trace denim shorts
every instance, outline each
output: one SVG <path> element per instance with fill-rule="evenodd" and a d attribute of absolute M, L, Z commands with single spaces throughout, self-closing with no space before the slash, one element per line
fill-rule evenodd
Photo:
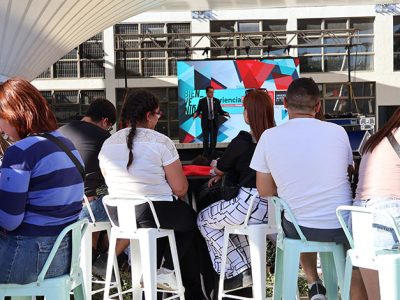
<path fill-rule="evenodd" d="M 103 196 L 101 196 L 96 198 L 89 202 L 90 204 L 91 209 L 95 218 L 96 222 L 109 221 L 109 219 L 102 202 Z M 79 216 L 79 220 L 85 219 L 85 218 L 89 220 L 89 222 L 92 222 L 89 212 L 86 205 L 84 205 L 81 212 Z"/>
<path fill-rule="evenodd" d="M 0 232 L 0 284 L 6 284 L 10 283 L 19 284 L 27 284 L 36 281 L 47 259 L 57 237 L 58 236 L 42 237 L 20 236 L 10 235 L 4 232 Z M 70 269 L 71 251 L 71 238 L 68 234 L 62 241 L 58 250 L 49 268 L 45 278 L 57 277 L 69 273 Z"/>
<path fill-rule="evenodd" d="M 400 245 L 400 241 L 396 237 L 394 230 L 390 225 L 387 219 L 376 214 L 373 221 L 374 233 L 374 246 L 379 249 L 391 249 Z M 353 202 L 353 206 L 359 206 L 374 209 L 380 210 L 384 210 L 391 215 L 394 219 L 398 227 L 400 228 L 400 198 L 382 197 L 376 197 L 368 200 L 364 201 L 357 200 Z"/>

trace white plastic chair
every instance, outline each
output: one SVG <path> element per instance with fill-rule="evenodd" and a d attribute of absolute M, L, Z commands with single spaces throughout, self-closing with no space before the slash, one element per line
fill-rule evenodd
<path fill-rule="evenodd" d="M 248 224 L 253 209 L 254 203 L 259 194 L 257 192 L 251 199 L 244 223 L 242 225 L 226 226 L 224 230 L 224 237 L 222 253 L 221 274 L 220 272 L 218 295 L 218 300 L 222 300 L 223 297 L 237 299 L 252 299 L 257 300 L 266 299 L 266 258 L 267 246 L 266 237 L 270 234 L 276 234 L 277 232 L 275 220 L 275 211 L 271 203 L 270 199 L 268 199 L 268 224 Z M 224 289 L 224 284 L 228 246 L 229 240 L 231 234 L 248 235 L 250 250 L 251 266 L 253 283 L 252 289 L 253 293 L 253 298 L 229 295 Z"/>
<path fill-rule="evenodd" d="M 81 266 L 84 278 L 85 292 L 87 299 L 91 299 L 93 295 L 98 293 L 104 291 L 104 288 L 93 290 L 92 283 L 105 285 L 105 281 L 98 280 L 94 281 L 92 279 L 92 234 L 96 232 L 107 231 L 108 238 L 110 237 L 111 227 L 111 223 L 107 221 L 101 222 L 97 222 L 93 213 L 89 202 L 86 196 L 84 196 L 84 199 L 91 221 L 92 222 L 87 224 L 87 229 L 82 239 L 81 256 Z M 112 283 L 110 288 L 117 288 L 118 293 L 122 293 L 121 292 L 120 276 L 119 275 L 117 258 L 116 255 L 113 263 L 116 281 Z M 122 300 L 122 296 L 123 295 L 119 296 L 119 300 Z"/>
<path fill-rule="evenodd" d="M 369 269 L 377 270 L 379 274 L 380 298 L 383 300 L 396 300 L 400 299 L 400 251 L 397 249 L 379 249 L 374 246 L 374 233 L 375 229 L 373 228 L 374 216 L 378 215 L 386 220 L 394 230 L 398 240 L 400 240 L 400 233 L 395 221 L 391 215 L 387 212 L 382 210 L 376 210 L 362 207 L 346 206 L 341 206 L 337 208 L 337 215 L 352 249 L 347 251 L 344 281 L 344 287 L 342 293 L 342 299 L 346 300 L 350 299 L 350 288 L 352 272 L 352 267 L 356 266 Z M 352 223 L 352 235 L 343 217 L 343 212 L 350 212 Z"/>
<path fill-rule="evenodd" d="M 104 296 L 104 300 L 109 299 L 109 293 L 113 258 L 115 255 L 115 248 L 117 239 L 130 239 L 130 245 L 131 266 L 132 280 L 132 288 L 120 294 L 132 293 L 132 299 L 137 300 L 142 299 L 142 290 L 144 293 L 146 300 L 157 300 L 157 292 L 173 294 L 166 299 L 177 299 L 184 300 L 184 289 L 182 281 L 176 245 L 174 231 L 169 229 L 161 229 L 153 204 L 147 197 L 135 196 L 127 198 L 113 198 L 106 195 L 103 199 L 103 203 L 109 216 L 112 226 L 111 230 L 105 289 Z M 178 289 L 171 291 L 157 290 L 157 239 L 167 237 L 169 242 Z M 135 206 L 145 203 L 148 203 L 152 212 L 157 228 L 137 228 L 135 210 Z M 116 225 L 109 211 L 109 207 L 115 207 L 117 211 L 118 221 L 118 225 Z M 141 278 L 143 275 L 143 289 L 141 286 Z"/>

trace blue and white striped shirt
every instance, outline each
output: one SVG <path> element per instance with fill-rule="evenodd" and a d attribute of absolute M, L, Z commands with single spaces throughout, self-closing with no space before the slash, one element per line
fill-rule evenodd
<path fill-rule="evenodd" d="M 17 142 L 6 150 L 1 168 L 0 179 L 0 226 L 12 235 L 33 236 L 56 236 L 67 226 L 76 221 L 81 210 L 84 190 L 83 180 L 78 170 L 67 154 L 51 141 L 39 136 L 30 136 Z M 67 146 L 83 165 L 82 159 L 72 143 L 57 131 L 52 131 L 52 135 L 57 137 Z"/>

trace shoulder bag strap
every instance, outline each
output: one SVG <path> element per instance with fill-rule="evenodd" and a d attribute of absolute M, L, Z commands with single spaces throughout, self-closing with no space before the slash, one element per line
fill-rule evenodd
<path fill-rule="evenodd" d="M 60 140 L 52 135 L 48 133 L 42 133 L 37 135 L 45 138 L 51 141 L 57 145 L 61 150 L 63 150 L 75 165 L 81 175 L 83 180 L 85 180 L 85 173 L 83 165 L 80 162 L 76 157 L 64 143 Z"/>
<path fill-rule="evenodd" d="M 399 157 L 400 159 L 400 146 L 396 139 L 395 138 L 393 134 L 394 133 L 389 133 L 387 137 L 390 143 Z"/>

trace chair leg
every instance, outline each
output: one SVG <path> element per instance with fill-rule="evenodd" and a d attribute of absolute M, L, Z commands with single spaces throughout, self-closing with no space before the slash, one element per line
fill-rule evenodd
<path fill-rule="evenodd" d="M 133 287 L 132 294 L 132 299 L 135 300 L 141 300 L 142 298 L 142 292 L 141 285 L 140 281 L 142 276 L 142 269 L 141 256 L 140 245 L 139 240 L 130 239 L 130 251 L 131 263 L 132 289 Z"/>
<path fill-rule="evenodd" d="M 273 291 L 273 299 L 276 300 L 281 300 L 282 298 L 283 278 L 283 250 L 277 246 L 276 245 L 275 264 L 275 268 L 274 275 L 275 277 Z"/>
<path fill-rule="evenodd" d="M 74 300 L 82 300 L 91 299 L 91 297 L 87 298 L 88 297 L 85 297 L 84 285 L 82 282 L 82 284 L 76 287 L 75 288 L 73 291 L 74 296 Z"/>
<path fill-rule="evenodd" d="M 389 299 L 400 299 L 400 289 L 399 285 L 400 277 L 400 259 L 399 255 L 393 255 L 387 254 L 389 255 L 382 255 L 378 256 L 379 261 L 378 262 L 379 270 L 378 268 L 379 277 L 380 295 L 380 299 L 384 300 Z M 393 257 L 396 256 L 396 258 Z"/>
<path fill-rule="evenodd" d="M 343 247 L 342 246 L 338 246 L 334 251 L 333 253 L 335 266 L 337 277 L 339 289 L 342 290 L 343 288 L 344 283 L 343 281 L 345 273 L 345 266 L 346 260 L 345 251 Z"/>
<path fill-rule="evenodd" d="M 111 233 L 111 236 L 109 240 L 109 249 L 107 261 L 107 266 L 106 277 L 104 293 L 103 300 L 108 300 L 109 298 L 110 293 L 110 289 L 112 273 L 113 266 L 115 254 L 116 243 L 116 239 Z"/>
<path fill-rule="evenodd" d="M 346 259 L 346 263 L 345 268 L 343 283 L 343 287 L 341 291 L 341 299 L 344 300 L 350 300 L 350 290 L 352 274 L 352 266 L 351 257 L 348 255 Z"/>
<path fill-rule="evenodd" d="M 146 267 L 142 268 L 143 273 L 144 291 L 146 300 L 157 300 L 157 272 L 156 274 L 157 266 L 157 247 L 156 238 L 151 237 L 147 235 L 143 237 L 140 243 L 141 256 L 142 264 Z"/>
<path fill-rule="evenodd" d="M 176 243 L 174 234 L 172 231 L 168 236 L 171 252 L 173 263 L 176 278 L 178 286 L 178 290 L 177 292 L 179 296 L 180 300 L 184 300 L 184 289 L 182 281 L 181 272 L 180 268 Z"/>
<path fill-rule="evenodd" d="M 324 282 L 327 292 L 327 298 L 330 299 L 338 299 L 338 285 L 335 265 L 334 262 L 334 257 L 332 252 L 320 252 L 319 254 L 320 256 L 323 274 L 323 278 Z"/>
<path fill-rule="evenodd" d="M 123 300 L 122 290 L 121 286 L 121 282 L 119 270 L 117 257 L 115 254 L 114 259 L 114 270 L 115 278 L 116 282 L 115 282 L 118 294 L 118 298 L 119 300 Z M 107 233 L 108 239 L 111 235 L 111 230 L 109 229 L 108 228 Z M 88 298 L 86 299 L 91 299 L 91 296 Z"/>
<path fill-rule="evenodd" d="M 223 240 L 223 245 L 221 257 L 222 261 L 221 262 L 221 266 L 219 280 L 218 296 L 218 300 L 222 300 L 222 298 L 224 291 L 224 283 L 226 267 L 227 253 L 230 235 L 228 230 L 226 228 L 225 230 Z"/>
<path fill-rule="evenodd" d="M 81 255 L 81 265 L 83 277 L 83 281 L 85 286 L 86 297 L 87 299 L 91 299 L 92 291 L 92 232 L 88 229 L 83 236 L 82 238 Z"/>
<path fill-rule="evenodd" d="M 55 288 L 47 288 L 45 292 L 45 300 L 51 300 L 55 299 L 60 300 L 70 300 L 69 289 L 65 288 L 64 290 Z"/>
<path fill-rule="evenodd" d="M 249 235 L 249 240 L 251 263 L 252 269 L 253 287 L 252 287 L 254 299 L 266 299 L 266 254 L 267 248 L 266 237 L 265 232 L 263 228 L 252 228 Z"/>
<path fill-rule="evenodd" d="M 300 257 L 300 252 L 296 249 L 290 249 L 289 247 L 285 247 L 283 254 L 283 277 L 282 275 L 283 280 L 281 281 L 282 287 L 282 295 L 283 295 L 282 299 L 289 300 L 296 299 L 297 282 L 298 276 Z"/>

